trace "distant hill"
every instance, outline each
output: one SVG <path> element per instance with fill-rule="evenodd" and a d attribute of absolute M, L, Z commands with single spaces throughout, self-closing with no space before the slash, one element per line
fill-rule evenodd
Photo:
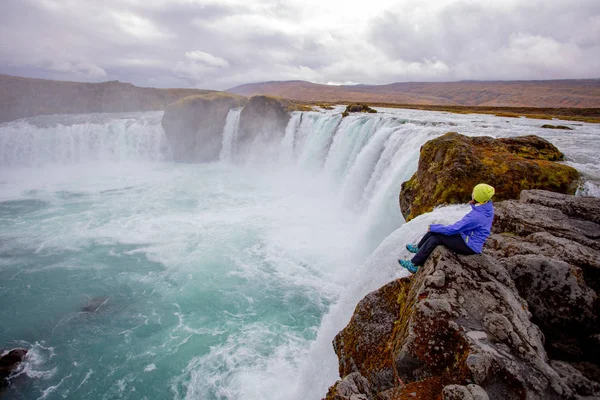
<path fill-rule="evenodd" d="M 90 83 L 57 81 L 18 77 L 0 74 L 0 123 L 30 116 L 54 114 L 102 112 L 121 112 L 163 110 L 169 104 L 181 98 L 197 94 L 207 93 L 212 91 L 192 89 L 162 89 L 137 87 L 131 84 L 114 81 L 98 83 Z"/>
<path fill-rule="evenodd" d="M 581 80 L 513 81 L 469 81 L 433 83 L 394 83 L 386 85 L 368 85 L 340 86 L 324 85 L 301 81 L 266 82 L 241 85 L 226 91 L 247 96 L 258 95 L 271 95 L 304 102 L 356 102 L 425 105 L 495 107 L 600 108 L 600 79 L 586 79 Z"/>

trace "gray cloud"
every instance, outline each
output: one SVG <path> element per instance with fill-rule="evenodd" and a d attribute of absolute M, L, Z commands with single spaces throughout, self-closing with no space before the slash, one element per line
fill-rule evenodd
<path fill-rule="evenodd" d="M 597 77 L 600 65 L 600 3 L 596 0 L 577 0 L 569 3 L 559 0 L 501 1 L 447 1 L 387 0 L 372 4 L 351 6 L 348 2 L 305 0 L 244 2 L 240 0 L 92 0 L 83 2 L 72 0 L 6 0 L 0 7 L 0 72 L 45 78 L 90 81 L 116 79 L 144 86 L 172 87 L 176 86 L 221 89 L 256 81 L 302 79 L 322 83 L 347 81 L 375 84 L 412 80 L 431 81 L 470 79 L 540 79 Z"/>
<path fill-rule="evenodd" d="M 370 30 L 369 39 L 391 57 L 417 63 L 436 60 L 447 66 L 449 77 L 457 79 L 538 79 L 598 77 L 597 72 L 600 66 L 600 3 L 596 1 L 586 0 L 573 3 L 535 0 L 508 7 L 501 3 L 495 6 L 487 6 L 482 2 L 456 2 L 445 7 L 435 14 L 420 15 L 413 10 L 409 11 L 388 12 L 373 21 Z"/>

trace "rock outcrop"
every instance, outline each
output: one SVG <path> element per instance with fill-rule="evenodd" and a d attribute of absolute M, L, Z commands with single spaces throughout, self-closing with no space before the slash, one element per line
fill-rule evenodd
<path fill-rule="evenodd" d="M 162 125 L 172 148 L 175 161 L 184 162 L 208 162 L 217 160 L 222 148 L 224 128 L 227 116 L 230 110 L 237 108 L 242 108 L 237 125 L 237 130 L 231 151 L 233 159 L 244 159 L 251 147 L 278 142 L 282 138 L 293 111 L 308 111 L 312 108 L 291 101 L 265 96 L 256 96 L 249 99 L 236 95 L 223 92 L 212 92 L 206 94 L 184 98 L 168 106 L 162 120 Z"/>
<path fill-rule="evenodd" d="M 172 149 L 174 160 L 180 162 L 208 162 L 217 160 L 222 146 L 222 137 L 226 119 L 228 114 L 231 109 L 242 107 L 247 101 L 245 97 L 222 92 L 213 92 L 206 94 L 187 97 L 167 106 L 162 121 L 162 125 Z"/>
<path fill-rule="evenodd" d="M 102 308 L 106 306 L 106 305 L 110 299 L 110 297 L 102 296 L 97 297 L 89 298 L 87 303 L 82 307 L 81 312 L 88 313 L 94 313 L 98 311 Z"/>
<path fill-rule="evenodd" d="M 327 399 L 505 399 L 553 399 L 600 398 L 600 328 L 599 324 L 600 226 L 597 221 L 600 199 L 569 196 L 545 191 L 523 191 L 519 201 L 513 200 L 496 203 L 496 220 L 483 254 L 471 256 L 456 255 L 442 246 L 438 247 L 417 274 L 392 282 L 368 295 L 359 303 L 349 324 L 336 337 L 333 343 L 339 362 L 341 380 L 329 389 Z"/>
<path fill-rule="evenodd" d="M 250 147 L 255 144 L 264 143 L 270 143 L 283 137 L 288 123 L 295 106 L 289 101 L 267 96 L 253 96 L 248 102 L 241 112 L 240 117 L 237 147 L 238 154 L 243 157 Z"/>
<path fill-rule="evenodd" d="M 600 199 L 589 197 L 576 197 L 541 191 L 524 191 L 519 201 L 507 201 L 497 204 L 493 234 L 487 244 L 488 253 L 497 258 L 510 274 L 521 296 L 527 301 L 534 316 L 533 320 L 544 332 L 546 349 L 551 358 L 570 362 L 588 378 L 600 381 L 600 302 L 598 295 L 600 290 Z"/>
<path fill-rule="evenodd" d="M 4 353 L 0 350 L 0 391 L 8 385 L 8 379 L 12 373 L 16 371 L 28 352 L 28 350 L 24 349 L 14 349 Z"/>
<path fill-rule="evenodd" d="M 346 108 L 344 112 L 342 113 L 342 117 L 346 117 L 347 116 L 351 113 L 377 113 L 377 110 L 373 109 L 366 104 L 351 104 L 346 107 Z"/>
<path fill-rule="evenodd" d="M 488 137 L 468 137 L 454 132 L 450 132 L 440 137 L 430 141 L 421 147 L 418 170 L 409 181 L 403 183 L 399 197 L 402 213 L 407 221 L 440 205 L 466 203 L 471 199 L 471 190 L 478 183 L 484 182 L 496 187 L 495 200 L 516 199 L 523 189 L 539 189 L 568 194 L 574 194 L 580 179 L 579 173 L 573 168 L 556 162 L 563 160 L 563 154 L 549 142 L 536 136 L 495 139 Z"/>
<path fill-rule="evenodd" d="M 122 112 L 164 110 L 168 104 L 187 96 L 213 92 L 204 90 L 190 89 L 162 89 L 138 87 L 131 84 L 114 81 L 98 83 L 69 82 L 17 77 L 0 74 L 0 123 L 13 120 L 40 115 L 60 114 L 115 112 Z"/>
<path fill-rule="evenodd" d="M 556 129 L 569 130 L 573 130 L 573 128 L 567 126 L 561 125 L 557 125 L 545 124 L 541 126 L 541 128 L 550 129 Z"/>

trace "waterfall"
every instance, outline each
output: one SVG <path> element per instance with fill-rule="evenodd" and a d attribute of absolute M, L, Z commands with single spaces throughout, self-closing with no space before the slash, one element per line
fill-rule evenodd
<path fill-rule="evenodd" d="M 251 153 L 246 162 L 268 162 L 276 166 L 293 164 L 302 170 L 328 180 L 332 189 L 338 192 L 340 203 L 363 215 L 363 222 L 358 228 L 373 240 L 375 245 L 403 221 L 399 211 L 397 198 L 402 182 L 408 180 L 417 168 L 419 149 L 425 142 L 448 131 L 448 125 L 461 127 L 461 133 L 469 135 L 481 135 L 480 131 L 499 120 L 492 116 L 486 116 L 485 124 L 479 126 L 469 117 L 447 116 L 421 112 L 411 112 L 414 118 L 399 118 L 405 112 L 389 110 L 379 114 L 353 114 L 343 119 L 337 109 L 329 112 L 294 112 L 279 141 L 250 148 Z M 96 161 L 169 161 L 171 157 L 167 138 L 161 126 L 162 112 L 144 113 L 64 115 L 29 118 L 0 125 L 0 168 L 23 167 L 41 167 L 49 165 L 73 165 Z M 595 148 L 594 133 L 571 134 L 568 138 L 539 128 L 529 121 L 494 126 L 494 136 L 509 136 L 534 133 L 555 142 L 567 156 L 570 164 L 593 178 L 593 183 L 588 182 L 580 189 L 580 193 L 598 195 L 597 165 L 594 161 Z M 232 162 L 241 158 L 236 153 L 241 108 L 229 110 L 221 137 L 222 145 L 219 158 L 223 162 Z M 578 141 L 584 140 L 591 145 L 579 146 Z M 441 121 L 431 121 L 432 115 Z"/>
<path fill-rule="evenodd" d="M 235 143 L 237 139 L 239 125 L 239 121 L 242 108 L 239 108 L 230 110 L 227 116 L 226 121 L 223 132 L 222 143 L 222 148 L 220 154 L 220 160 L 227 161 L 231 161 L 235 148 Z"/>
<path fill-rule="evenodd" d="M 23 167 L 40 167 L 50 165 L 70 165 L 96 161 L 109 161 L 113 162 L 130 161 L 165 161 L 170 159 L 170 149 L 161 125 L 162 112 L 129 114 L 125 115 L 113 114 L 100 115 L 72 115 L 39 117 L 20 120 L 0 125 L 0 168 Z"/>
<path fill-rule="evenodd" d="M 287 127 L 268 135 L 270 142 L 243 143 L 238 136 L 241 109 L 230 110 L 220 134 L 212 140 L 221 145 L 219 162 L 200 164 L 173 163 L 168 138 L 161 126 L 162 112 L 44 116 L 0 124 L 0 251 L 0 280 L 10 281 L 2 293 L 9 303 L 0 309 L 2 320 L 17 321 L 5 337 L 33 340 L 24 375 L 38 378 L 23 386 L 23 398 L 34 398 L 45 392 L 64 397 L 84 395 L 80 388 L 107 398 L 129 396 L 165 398 L 321 399 L 338 377 L 338 364 L 330 342 L 347 323 L 360 298 L 403 273 L 396 260 L 409 255 L 403 245 L 418 240 L 431 223 L 453 223 L 468 211 L 467 204 L 443 207 L 404 223 L 397 201 L 401 186 L 417 169 L 420 146 L 450 130 L 470 136 L 508 137 L 534 134 L 553 142 L 588 180 L 579 193 L 598 196 L 600 184 L 600 125 L 575 123 L 571 132 L 542 129 L 538 120 L 385 109 L 375 114 L 352 114 L 342 119 L 339 108 L 329 111 L 292 113 Z M 92 314 L 77 312 L 79 300 L 99 295 L 111 296 L 106 309 Z"/>
<path fill-rule="evenodd" d="M 298 167 L 329 181 L 332 189 L 337 191 L 340 198 L 340 203 L 362 215 L 361 224 L 356 228 L 364 234 L 360 237 L 368 237 L 373 248 L 404 221 L 398 206 L 398 196 L 401 182 L 408 180 L 417 167 L 419 147 L 429 140 L 446 132 L 443 128 L 421 124 L 387 116 L 369 115 L 352 115 L 342 119 L 340 114 L 307 112 L 294 114 L 289 123 L 281 143 L 280 152 L 288 156 L 295 155 L 295 162 Z"/>
<path fill-rule="evenodd" d="M 328 115 L 324 117 L 310 118 L 305 119 L 306 123 L 301 126 L 301 130 L 305 133 L 303 147 L 299 159 L 299 164 L 306 168 L 313 168 L 320 169 L 324 162 L 335 134 L 338 130 L 341 120 L 341 115 L 338 114 L 334 115 Z"/>
<path fill-rule="evenodd" d="M 286 161 L 293 160 L 295 156 L 295 151 L 296 137 L 301 124 L 302 124 L 303 116 L 304 114 L 300 112 L 294 112 L 289 122 L 287 127 L 283 138 L 281 144 L 280 161 Z"/>

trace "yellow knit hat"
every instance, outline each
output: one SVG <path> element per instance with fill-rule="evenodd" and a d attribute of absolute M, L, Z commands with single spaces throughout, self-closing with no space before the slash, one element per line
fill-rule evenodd
<path fill-rule="evenodd" d="M 473 199 L 479 203 L 484 203 L 490 200 L 495 193 L 495 189 L 491 186 L 487 184 L 481 183 L 474 187 L 472 195 Z"/>

